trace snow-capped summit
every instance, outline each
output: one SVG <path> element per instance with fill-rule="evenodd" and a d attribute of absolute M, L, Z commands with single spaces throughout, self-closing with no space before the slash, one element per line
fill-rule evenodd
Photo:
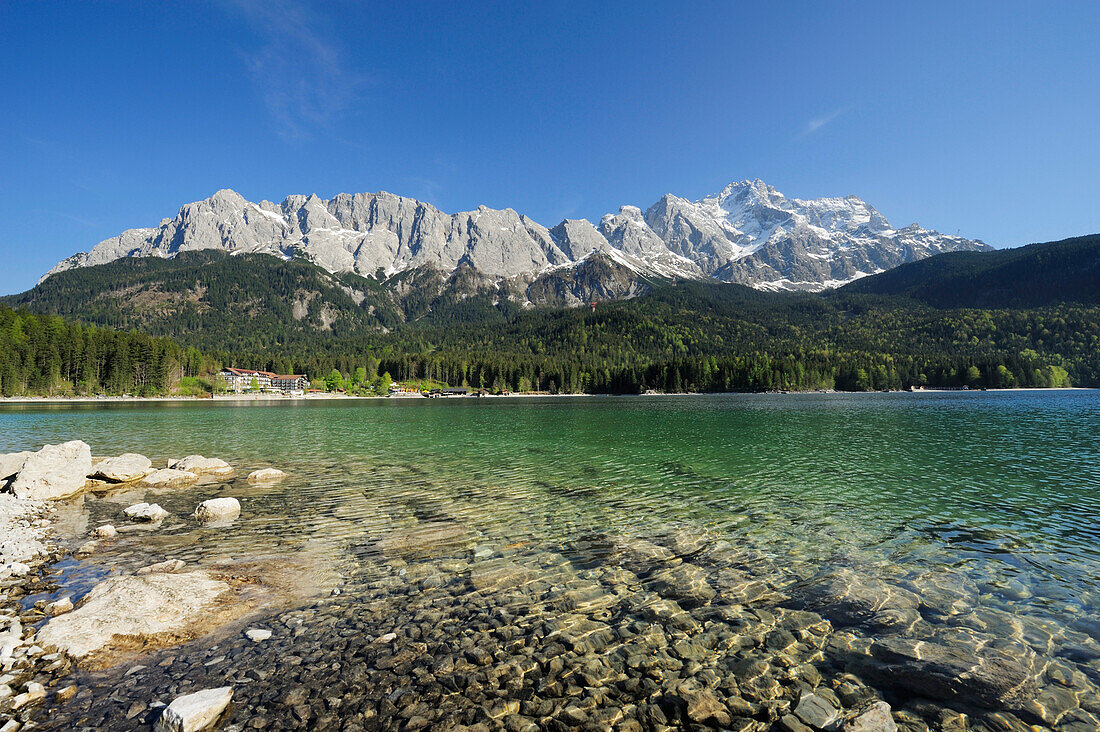
<path fill-rule="evenodd" d="M 721 192 L 693 202 L 667 194 L 646 212 L 646 221 L 671 250 L 696 261 L 708 276 L 765 289 L 792 289 L 817 290 L 841 284 L 910 261 L 946 251 L 988 249 L 984 243 L 927 230 L 915 225 L 896 231 L 879 211 L 856 196 L 807 200 L 790 199 L 759 179 L 728 184 Z"/>
<path fill-rule="evenodd" d="M 790 199 L 759 179 L 728 184 L 722 191 L 694 202 L 668 193 L 645 211 L 629 205 L 603 217 L 597 227 L 585 220 L 566 220 L 550 229 L 511 209 L 495 210 L 481 205 L 474 211 L 447 214 L 424 202 L 388 193 L 340 194 L 327 201 L 314 194 L 289 196 L 281 203 L 251 202 L 232 190 L 220 190 L 207 199 L 183 206 L 174 218 L 162 220 L 157 227 L 128 230 L 56 265 L 44 278 L 62 270 L 103 264 L 125 257 L 172 257 L 183 251 L 203 249 L 306 257 L 329 272 L 355 272 L 366 277 L 385 276 L 424 266 L 449 274 L 465 263 L 489 278 L 531 278 L 580 264 L 597 252 L 638 275 L 671 278 L 713 278 L 768 289 L 820 290 L 910 261 L 948 250 L 988 248 L 983 243 L 930 231 L 914 225 L 896 231 L 876 209 L 855 196 L 808 200 Z"/>

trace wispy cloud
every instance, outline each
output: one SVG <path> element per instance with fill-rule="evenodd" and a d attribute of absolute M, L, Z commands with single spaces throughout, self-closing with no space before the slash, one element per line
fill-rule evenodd
<path fill-rule="evenodd" d="M 62 211 L 47 209 L 37 209 L 35 213 L 47 216 L 62 218 L 73 222 L 85 227 L 97 227 L 98 223 L 89 219 L 70 214 Z"/>
<path fill-rule="evenodd" d="M 337 47 L 326 39 L 324 17 L 310 6 L 290 0 L 224 0 L 255 32 L 258 42 L 255 48 L 241 49 L 240 54 L 246 68 L 277 128 L 277 132 L 286 139 L 306 138 L 318 131 L 326 130 L 360 96 L 366 80 L 348 68 Z"/>
<path fill-rule="evenodd" d="M 847 112 L 849 108 L 839 108 L 827 114 L 814 118 L 808 121 L 803 130 L 799 133 L 798 137 L 805 137 L 813 134 L 828 125 Z"/>

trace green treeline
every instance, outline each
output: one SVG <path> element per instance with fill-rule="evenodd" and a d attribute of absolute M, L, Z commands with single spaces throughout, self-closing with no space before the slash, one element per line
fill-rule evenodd
<path fill-rule="evenodd" d="M 56 316 L 34 315 L 0 306 L 0 394 L 38 395 L 210 393 L 214 385 L 209 375 L 224 365 L 307 374 L 317 387 L 365 393 L 384 392 L 390 379 L 487 389 L 560 393 L 636 393 L 650 391 L 884 390 L 923 386 L 1017 387 L 1100 386 L 1100 306 L 1062 305 L 1031 309 L 937 309 L 906 298 L 838 292 L 825 295 L 778 295 L 736 286 L 687 283 L 658 289 L 634 300 L 599 304 L 597 308 L 537 309 L 480 319 L 441 312 L 388 332 L 365 328 L 349 334 L 316 331 L 264 333 L 265 320 L 230 310 L 223 314 L 227 332 L 237 334 L 219 343 L 217 328 L 177 332 L 172 339 L 79 324 Z M 179 343 L 202 344 L 203 351 Z"/>
<path fill-rule="evenodd" d="M 986 388 L 1100 385 L 1100 307 L 1064 306 L 1033 310 L 936 310 L 910 302 L 899 303 L 861 296 L 794 296 L 782 298 L 750 291 L 681 285 L 630 301 L 602 304 L 593 312 L 586 308 L 525 312 L 505 322 L 473 324 L 454 322 L 318 343 L 312 348 L 295 347 L 280 359 L 262 351 L 244 352 L 237 357 L 272 369 L 325 375 L 335 371 L 351 386 L 369 383 L 385 371 L 400 381 L 423 379 L 492 390 L 615 393 L 636 393 L 644 391 L 751 391 L 820 389 L 865 390 L 901 389 L 916 385 Z"/>
<path fill-rule="evenodd" d="M 0 305 L 0 393 L 4 396 L 61 396 L 91 394 L 127 394 L 148 396 L 174 392 L 198 394 L 202 390 L 196 377 L 210 365 L 197 349 L 182 347 L 172 340 L 134 332 L 124 332 L 73 323 L 57 316 L 34 315 Z"/>

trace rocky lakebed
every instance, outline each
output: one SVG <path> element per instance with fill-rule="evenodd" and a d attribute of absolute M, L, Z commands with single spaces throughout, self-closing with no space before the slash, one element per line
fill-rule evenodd
<path fill-rule="evenodd" d="M 603 523 L 568 512 L 553 515 L 540 504 L 522 514 L 522 497 L 501 493 L 498 504 L 523 516 L 523 530 L 476 521 L 486 510 L 484 497 L 444 491 L 409 467 L 400 497 L 352 491 L 343 503 L 320 507 L 289 536 L 281 516 L 308 509 L 295 495 L 295 472 L 192 455 L 159 463 L 134 453 L 95 459 L 86 443 L 75 441 L 0 457 L 0 730 L 427 730 L 781 730 L 785 732 L 957 732 L 1094 731 L 1100 729 L 1100 618 L 1084 609 L 1067 622 L 1012 608 L 1028 587 L 958 569 L 859 560 L 823 562 L 692 521 Z"/>

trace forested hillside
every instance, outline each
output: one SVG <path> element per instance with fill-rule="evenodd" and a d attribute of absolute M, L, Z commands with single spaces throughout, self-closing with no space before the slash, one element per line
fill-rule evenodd
<path fill-rule="evenodd" d="M 56 274 L 32 291 L 5 300 L 21 307 L 97 325 L 151 331 L 189 347 L 134 333 L 118 333 L 5 311 L 7 319 L 32 324 L 13 330 L 0 386 L 6 394 L 111 391 L 158 392 L 178 387 L 179 376 L 195 376 L 204 364 L 225 364 L 304 374 L 358 391 L 387 373 L 398 379 L 425 379 L 497 390 L 571 392 L 705 391 L 799 389 L 899 389 L 914 385 L 986 387 L 1100 385 L 1100 304 L 1091 282 L 1099 236 L 1006 252 L 947 254 L 872 277 L 828 294 L 768 293 L 735 284 L 649 281 L 637 297 L 579 308 L 523 308 L 467 267 L 445 278 L 429 270 L 413 270 L 381 282 L 352 275 L 333 275 L 309 263 L 261 255 L 230 256 L 207 252 L 185 253 L 174 259 L 130 259 Z M 139 346 L 160 356 L 133 361 L 132 351 Z M 966 305 L 978 301 L 992 304 L 983 308 Z"/>
<path fill-rule="evenodd" d="M 635 393 L 642 390 L 701 391 L 800 389 L 899 389 L 913 385 L 986 387 L 1100 385 L 1100 308 L 1068 306 L 1031 310 L 942 310 L 893 306 L 879 298 L 855 296 L 826 298 L 809 295 L 772 295 L 734 286 L 693 285 L 663 288 L 641 298 L 587 308 L 525 312 L 503 324 L 408 328 L 394 333 L 319 343 L 309 354 L 299 353 L 267 361 L 272 366 L 327 374 L 333 367 L 349 375 L 361 366 L 403 379 L 424 377 L 494 389 Z M 264 352 L 244 354 L 246 360 L 263 361 Z"/>
<path fill-rule="evenodd" d="M 982 308 L 1014 308 L 1039 307 L 1062 303 L 1100 304 L 1100 235 L 1092 235 L 1010 249 L 982 252 L 960 252 L 948 253 L 903 265 L 874 276 L 859 280 L 843 288 L 842 292 L 905 296 L 939 308 L 975 307 Z"/>
<path fill-rule="evenodd" d="M 197 395 L 206 392 L 195 377 L 211 366 L 197 349 L 182 347 L 172 340 L 134 332 L 123 332 L 73 323 L 56 316 L 44 316 L 14 311 L 0 304 L 0 393 L 4 396 L 66 396 L 80 394 L 129 394 L 146 396 L 170 393 Z"/>

